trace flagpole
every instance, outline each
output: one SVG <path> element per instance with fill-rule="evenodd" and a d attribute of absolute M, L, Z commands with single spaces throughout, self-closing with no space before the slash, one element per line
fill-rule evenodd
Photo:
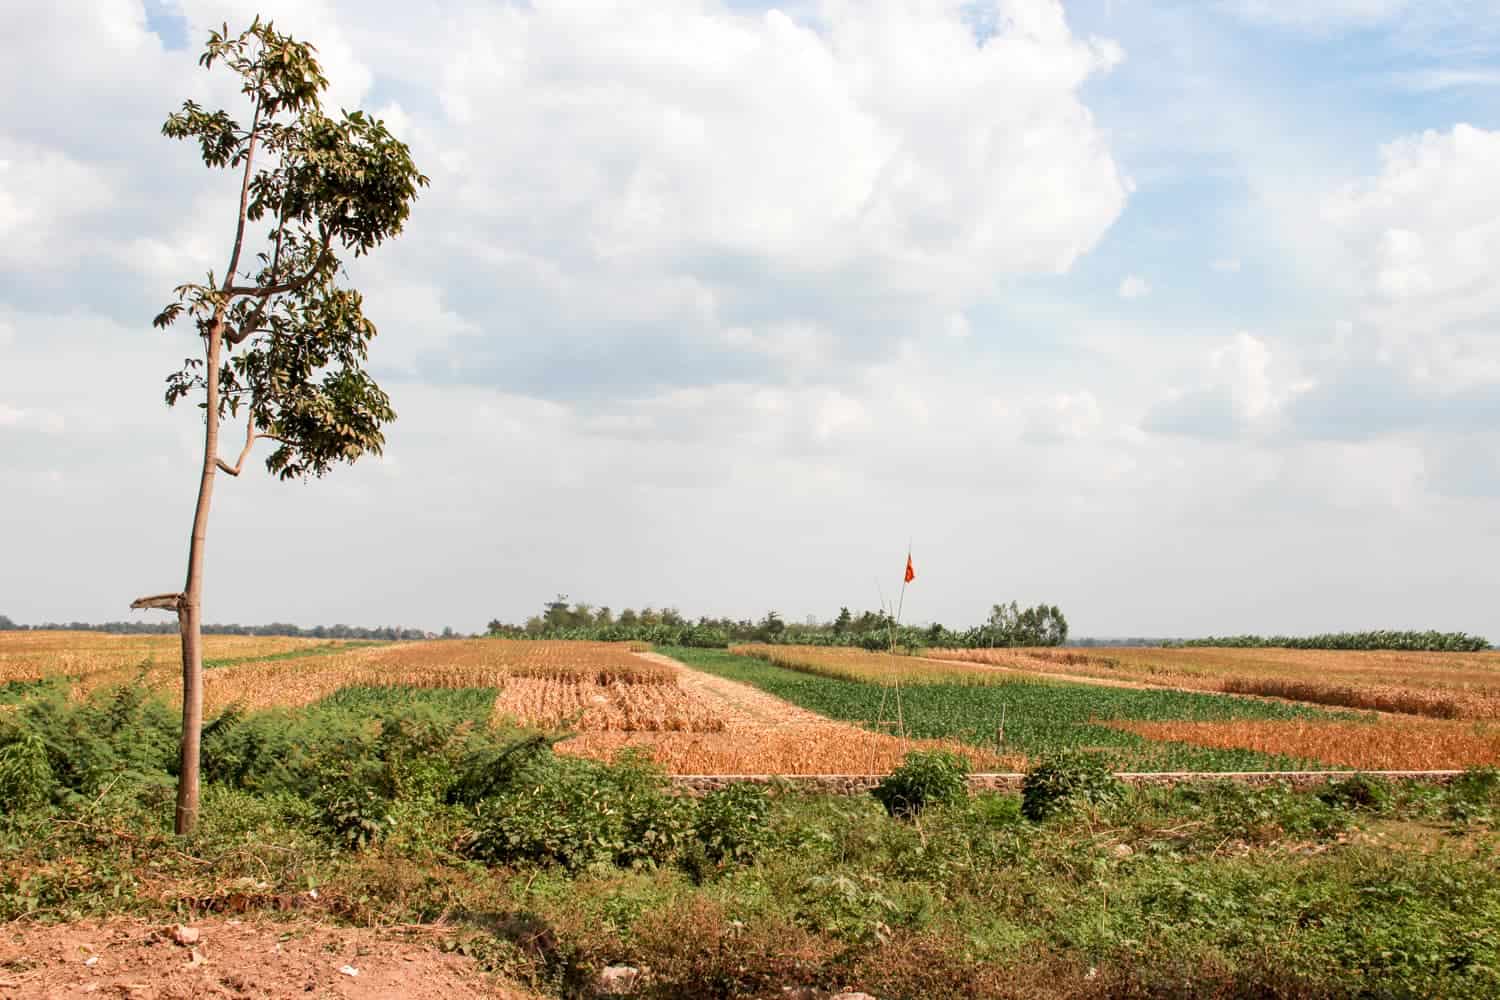
<path fill-rule="evenodd" d="M 896 618 L 897 626 L 899 627 L 903 608 L 904 610 L 904 595 L 908 584 L 905 573 L 903 571 L 903 581 L 898 606 Z M 912 545 L 911 539 L 909 538 L 907 567 L 911 565 Z"/>
<path fill-rule="evenodd" d="M 911 556 L 912 540 L 909 536 L 908 558 L 903 571 L 903 580 L 895 618 L 890 631 L 890 653 L 893 658 L 895 688 L 898 729 L 904 754 L 906 745 L 906 734 L 904 724 L 904 715 L 901 692 L 900 665 L 896 659 L 896 634 L 904 608 L 904 596 L 908 583 L 908 572 L 911 566 Z"/>

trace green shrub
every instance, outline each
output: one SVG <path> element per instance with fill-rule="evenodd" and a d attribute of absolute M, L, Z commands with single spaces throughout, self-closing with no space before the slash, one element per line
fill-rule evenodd
<path fill-rule="evenodd" d="M 1108 806 L 1123 798 L 1124 786 L 1114 775 L 1106 759 L 1098 755 L 1077 751 L 1062 751 L 1044 756 L 1029 770 L 1024 779 L 1021 811 L 1026 818 L 1034 822 L 1041 822 L 1054 814 L 1070 812 L 1081 807 Z"/>
<path fill-rule="evenodd" d="M 478 803 L 473 831 L 464 849 L 467 855 L 481 861 L 500 864 L 529 863 L 560 866 L 574 871 L 598 863 L 630 864 L 665 861 L 676 854 L 693 833 L 693 804 L 667 795 L 663 773 L 630 755 L 614 765 L 550 755 L 533 757 L 515 771 L 508 785 Z"/>
<path fill-rule="evenodd" d="M 298 750 L 292 739 L 293 722 L 285 713 L 273 711 L 248 716 L 237 706 L 231 706 L 204 727 L 201 744 L 201 771 L 204 781 L 249 791 L 262 791 L 289 787 L 294 783 L 289 770 L 298 757 Z"/>
<path fill-rule="evenodd" d="M 459 764 L 454 782 L 447 792 L 447 801 L 459 804 L 474 805 L 511 787 L 523 771 L 536 764 L 538 758 L 549 756 L 550 747 L 559 740 L 541 735 L 530 735 L 500 746 L 483 746 L 469 753 Z"/>
<path fill-rule="evenodd" d="M 1493 767 L 1469 768 L 1452 781 L 1446 790 L 1446 813 L 1448 818 L 1460 823 L 1493 823 L 1500 814 L 1500 771 Z"/>
<path fill-rule="evenodd" d="M 317 810 L 316 814 L 325 832 L 339 845 L 353 849 L 363 849 L 382 837 L 393 824 L 390 801 L 379 796 L 369 788 L 353 785 L 349 787 L 324 786 L 311 798 Z"/>
<path fill-rule="evenodd" d="M 902 764 L 882 781 L 872 792 L 890 815 L 897 818 L 911 818 L 921 813 L 929 804 L 960 802 L 966 797 L 969 762 L 964 756 L 945 750 L 917 751 L 908 752 Z"/>
<path fill-rule="evenodd" d="M 727 862 L 747 862 L 753 860 L 767 840 L 770 800 L 765 788 L 747 783 L 736 783 L 705 796 L 698 804 L 695 826 L 695 834 L 707 859 L 716 864 Z"/>
<path fill-rule="evenodd" d="M 0 803 L 7 812 L 41 804 L 49 800 L 55 786 L 55 782 L 44 743 L 36 735 L 27 733 L 0 748 Z"/>
<path fill-rule="evenodd" d="M 1355 774 L 1347 778 L 1331 782 L 1317 792 L 1317 798 L 1327 805 L 1352 811 L 1385 812 L 1393 801 L 1389 784 L 1381 779 L 1362 774 Z"/>
<path fill-rule="evenodd" d="M 96 796 L 107 787 L 131 788 L 150 775 L 160 777 L 175 774 L 180 723 L 165 702 L 151 696 L 144 686 L 136 683 L 98 691 L 81 703 L 71 702 L 61 686 L 43 686 L 28 692 L 0 726 L 0 746 L 33 739 L 42 745 L 52 780 L 64 795 Z M 35 768 L 35 746 L 31 750 L 14 752 L 31 760 L 27 767 Z"/>
<path fill-rule="evenodd" d="M 1272 843 L 1286 836 L 1310 836 L 1325 838 L 1347 830 L 1354 824 L 1352 804 L 1372 795 L 1371 789 L 1359 783 L 1345 788 L 1342 781 L 1315 794 L 1299 793 L 1284 782 L 1254 787 L 1226 781 L 1200 789 L 1198 793 L 1208 808 L 1208 825 L 1215 835 L 1258 844 Z"/>

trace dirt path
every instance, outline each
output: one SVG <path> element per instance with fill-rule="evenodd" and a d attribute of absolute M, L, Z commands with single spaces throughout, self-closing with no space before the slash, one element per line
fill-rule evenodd
<path fill-rule="evenodd" d="M 738 723 L 760 729 L 774 729 L 804 727 L 810 725 L 839 727 L 864 732 L 851 724 L 838 722 L 792 704 L 749 685 L 690 668 L 681 662 L 657 653 L 644 652 L 635 654 L 640 658 L 671 668 L 677 675 L 678 687 L 715 705 L 723 714 L 732 718 Z"/>
<path fill-rule="evenodd" d="M 156 1000 L 170 998 L 343 998 L 349 1000 L 401 997 L 413 1000 L 532 1000 L 533 994 L 503 984 L 477 971 L 469 959 L 440 951 L 437 931 L 427 928 L 381 930 L 331 927 L 309 921 L 211 920 L 195 923 L 182 941 L 195 934 L 197 940 L 180 944 L 173 927 L 134 920 L 46 925 L 12 924 L 0 928 L 0 999 L 87 996 Z"/>

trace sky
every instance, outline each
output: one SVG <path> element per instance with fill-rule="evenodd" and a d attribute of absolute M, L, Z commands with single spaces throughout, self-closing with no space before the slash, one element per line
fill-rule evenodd
<path fill-rule="evenodd" d="M 164 378 L 198 348 L 188 327 L 151 329 L 173 286 L 225 267 L 235 214 L 235 182 L 159 131 L 185 99 L 249 117 L 228 75 L 196 65 L 210 26 L 244 27 L 257 10 L 319 49 L 331 85 L 326 104 L 379 115 L 431 179 L 400 238 L 348 267 L 378 328 L 370 365 L 398 411 L 384 453 L 310 482 L 278 483 L 260 467 L 218 485 L 207 550 L 206 620 L 482 628 L 489 619 L 521 620 L 557 594 L 610 607 L 675 606 L 690 614 L 827 619 L 895 597 L 910 543 L 917 575 L 904 600 L 906 619 L 970 625 L 998 601 L 1059 604 L 1077 636 L 1187 635 L 1432 627 L 1500 636 L 1496 580 L 1500 447 L 1500 0 L 810 0 L 782 6 L 737 0 L 450 2 L 299 0 L 19 0 L 0 9 L 0 609 L 20 622 L 129 619 L 132 598 L 180 588 L 202 448 L 197 411 L 163 404 Z"/>

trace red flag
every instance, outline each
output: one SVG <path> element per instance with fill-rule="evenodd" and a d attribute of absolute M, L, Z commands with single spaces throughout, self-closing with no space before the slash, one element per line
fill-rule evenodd
<path fill-rule="evenodd" d="M 904 583 L 909 583 L 913 581 L 915 577 L 915 573 L 912 561 L 911 555 L 908 554 L 904 578 Z"/>

